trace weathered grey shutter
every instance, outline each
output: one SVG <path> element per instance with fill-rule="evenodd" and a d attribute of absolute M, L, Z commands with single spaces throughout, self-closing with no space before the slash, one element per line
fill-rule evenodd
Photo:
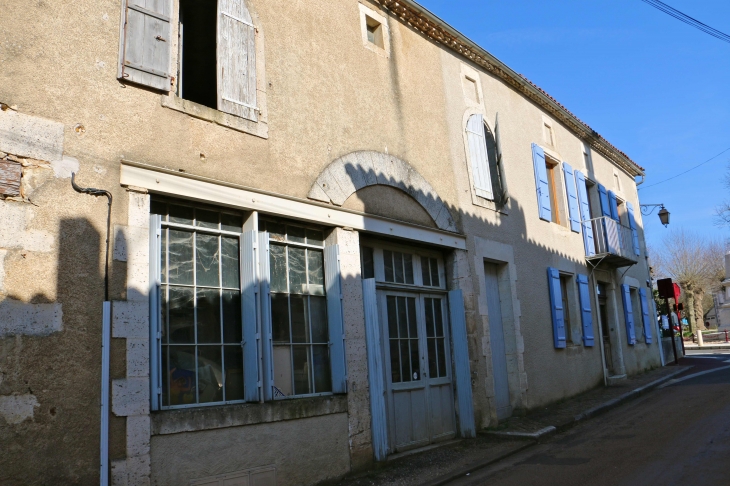
<path fill-rule="evenodd" d="M 591 220 L 590 208 L 586 183 L 585 178 L 581 171 L 575 170 L 575 181 L 579 198 L 580 214 L 582 221 L 582 230 L 586 255 L 591 256 L 595 255 L 595 244 L 593 232 L 593 224 Z"/>
<path fill-rule="evenodd" d="M 161 308 L 160 290 L 161 286 L 161 216 L 157 214 L 150 214 L 149 240 L 149 248 L 150 264 L 149 275 L 150 291 L 149 295 L 150 313 L 150 384 L 151 410 L 155 411 L 161 408 L 161 379 L 162 375 L 161 330 L 160 324 Z"/>
<path fill-rule="evenodd" d="M 623 302 L 624 314 L 627 336 L 627 343 L 633 346 L 636 342 L 632 304 L 630 294 L 630 287 L 626 284 L 621 284 L 621 293 Z"/>
<path fill-rule="evenodd" d="M 559 272 L 556 268 L 549 267 L 547 270 L 548 274 L 549 294 L 550 298 L 552 322 L 553 326 L 554 344 L 554 348 L 566 348 L 566 338 L 564 314 L 565 310 L 562 303 L 562 294 L 560 284 Z"/>
<path fill-rule="evenodd" d="M 227 113 L 257 121 L 255 39 L 255 29 L 250 15 L 243 0 L 218 0 L 218 32 L 217 57 L 218 109 Z"/>
<path fill-rule="evenodd" d="M 172 0 L 126 0 L 123 7 L 120 48 L 120 61 L 118 71 L 118 79 L 147 86 L 156 89 L 166 91 L 170 91 L 170 56 Z"/>
<path fill-rule="evenodd" d="M 499 172 L 501 185 L 501 195 L 500 202 L 503 206 L 508 202 L 509 196 L 504 167 L 500 136 L 500 129 L 498 116 L 498 112 L 495 118 L 495 130 L 494 130 L 496 150 L 497 160 L 497 164 Z"/>
<path fill-rule="evenodd" d="M 581 219 L 579 209 L 578 198 L 576 188 L 573 168 L 567 163 L 567 162 L 563 162 L 563 167 L 565 178 L 566 193 L 568 202 L 569 213 L 571 228 L 572 232 L 580 232 L 581 223 L 580 223 Z"/>
<path fill-rule="evenodd" d="M 533 160 L 539 214 L 539 218 L 549 222 L 553 220 L 551 214 L 550 194 L 544 150 L 539 145 L 532 143 Z"/>
<path fill-rule="evenodd" d="M 244 382 L 244 400 L 249 401 L 259 401 L 258 348 L 257 309 L 257 274 L 255 266 L 255 249 L 257 236 L 255 231 L 247 231 L 241 237 L 241 274 L 242 296 L 243 338 Z"/>
<path fill-rule="evenodd" d="M 344 327 L 342 305 L 342 294 L 338 248 L 338 244 L 324 247 L 324 258 L 326 293 L 328 326 L 330 346 L 330 362 L 331 366 L 332 388 L 333 393 L 347 393 L 347 383 L 344 341 Z"/>
<path fill-rule="evenodd" d="M 259 256 L 259 296 L 261 313 L 262 355 L 262 363 L 263 365 L 262 376 L 263 381 L 262 388 L 264 400 L 273 400 L 273 394 L 274 377 L 273 370 L 273 349 L 270 292 L 270 268 L 269 245 L 269 233 L 263 232 L 258 234 Z"/>
<path fill-rule="evenodd" d="M 371 412 L 371 431 L 374 455 L 376 461 L 383 461 L 387 459 L 388 447 L 387 423 L 385 403 L 384 365 L 380 339 L 381 334 L 379 325 L 375 279 L 362 279 L 363 291 L 363 298 L 366 332 L 367 359 L 368 369 Z"/>
<path fill-rule="evenodd" d="M 472 438 L 476 436 L 472 395 L 470 368 L 463 294 L 461 289 L 449 291 L 448 295 L 453 352 L 454 370 L 456 389 L 460 436 L 466 438 Z"/>
<path fill-rule="evenodd" d="M 494 199 L 491 177 L 489 167 L 486 141 L 484 131 L 484 124 L 482 114 L 474 114 L 468 120 L 466 129 L 470 155 L 474 185 L 474 189 L 477 196 L 492 200 Z"/>

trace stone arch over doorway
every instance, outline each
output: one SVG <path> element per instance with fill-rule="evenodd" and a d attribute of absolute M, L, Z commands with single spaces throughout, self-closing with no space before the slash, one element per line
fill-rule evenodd
<path fill-rule="evenodd" d="M 310 199 L 342 206 L 348 198 L 358 190 L 368 186 L 385 185 L 399 189 L 407 194 L 420 204 L 433 220 L 439 229 L 457 232 L 454 220 L 448 208 L 430 184 L 408 163 L 394 156 L 374 151 L 356 151 L 343 156 L 330 163 L 320 174 L 308 193 Z"/>

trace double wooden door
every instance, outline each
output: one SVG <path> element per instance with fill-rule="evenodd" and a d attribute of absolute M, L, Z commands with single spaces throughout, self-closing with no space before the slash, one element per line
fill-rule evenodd
<path fill-rule="evenodd" d="M 440 440 L 454 437 L 456 433 L 447 305 L 445 295 L 388 291 L 379 291 L 382 332 L 383 354 L 385 362 L 389 440 L 391 452 L 397 452 L 425 445 Z"/>

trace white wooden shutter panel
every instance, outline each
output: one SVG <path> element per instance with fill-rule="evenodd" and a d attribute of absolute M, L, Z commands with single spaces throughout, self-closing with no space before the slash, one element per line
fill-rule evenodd
<path fill-rule="evenodd" d="M 488 162 L 486 141 L 484 133 L 484 126 L 482 114 L 475 114 L 469 118 L 466 129 L 472 168 L 472 172 L 475 192 L 477 196 L 483 197 L 492 200 L 494 199 Z"/>
<path fill-rule="evenodd" d="M 217 79 L 218 87 L 218 110 L 255 121 L 257 121 L 255 59 L 255 30 L 249 13 L 242 0 L 218 0 L 218 7 Z"/>
<path fill-rule="evenodd" d="M 122 80 L 135 83 L 164 91 L 170 91 L 170 58 L 171 24 L 170 20 L 172 8 L 172 0 L 126 0 L 124 5 L 120 49 L 120 62 L 118 72 L 118 78 Z"/>

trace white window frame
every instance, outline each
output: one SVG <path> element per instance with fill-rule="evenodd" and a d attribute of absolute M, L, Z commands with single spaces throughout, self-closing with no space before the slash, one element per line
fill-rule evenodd
<path fill-rule="evenodd" d="M 400 245 L 375 239 L 362 238 L 360 246 L 369 247 L 373 249 L 373 258 L 375 281 L 378 288 L 400 289 L 407 290 L 416 290 L 430 292 L 446 291 L 446 276 L 443 256 L 440 252 L 431 250 Z M 411 284 L 390 282 L 385 280 L 384 263 L 383 250 L 413 255 L 414 284 Z M 422 267 L 422 258 L 436 258 L 438 267 L 439 282 L 439 286 L 427 286 L 423 284 Z"/>
<path fill-rule="evenodd" d="M 463 122 L 463 137 L 468 177 L 469 181 L 469 188 L 473 204 L 482 207 L 499 212 L 505 212 L 504 206 L 500 207 L 495 200 L 495 189 L 492 185 L 492 176 L 488 152 L 487 155 L 486 167 L 492 193 L 492 199 L 477 195 L 475 187 L 474 160 L 473 162 L 470 148 L 468 124 L 472 116 L 480 114 L 483 118 L 483 124 L 491 133 L 495 138 L 495 144 L 497 143 L 495 130 L 491 127 L 483 110 L 471 108 L 465 111 Z M 505 174 L 501 174 L 501 184 L 505 184 L 504 180 Z M 477 86 L 481 94 L 481 88 L 479 84 Z M 504 190 L 504 187 L 500 187 L 499 190 Z M 498 165 L 500 161 L 495 161 Z"/>

